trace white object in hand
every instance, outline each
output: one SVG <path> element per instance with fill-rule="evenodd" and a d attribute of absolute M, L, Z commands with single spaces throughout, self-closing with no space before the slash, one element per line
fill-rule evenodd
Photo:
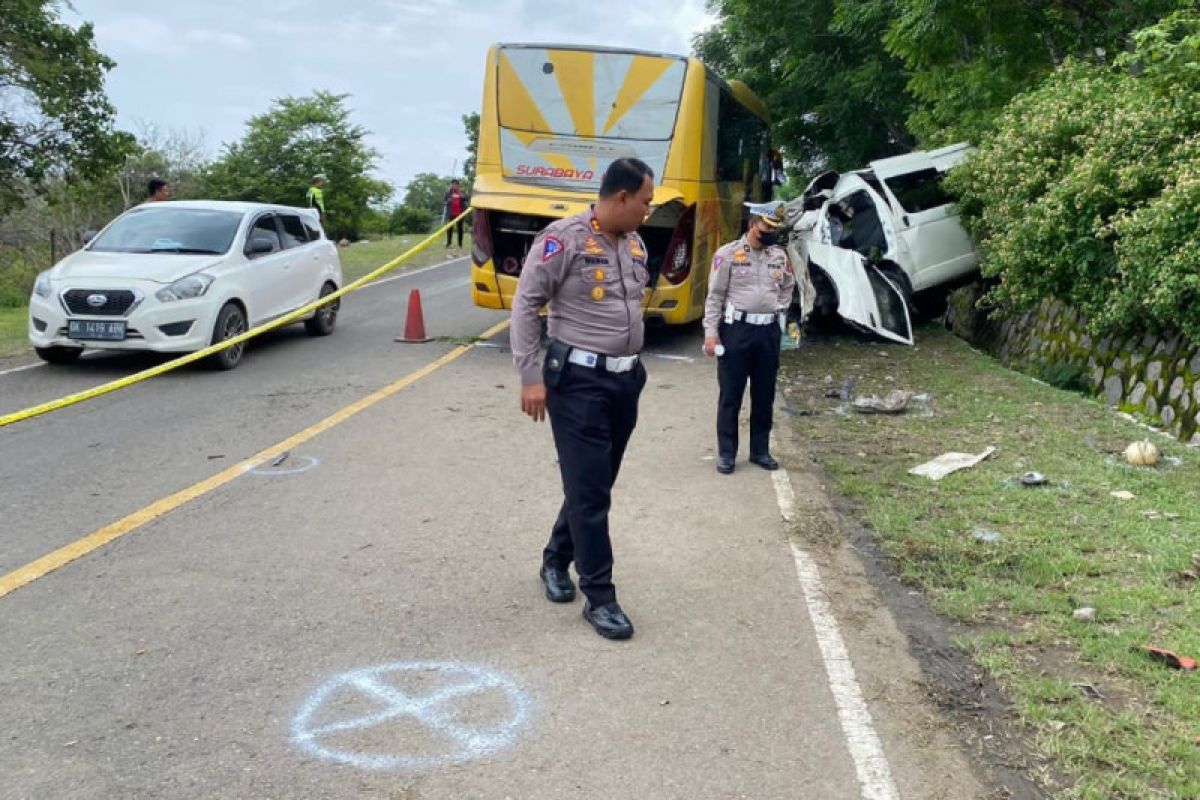
<path fill-rule="evenodd" d="M 723 345 L 717 344 L 714 351 L 717 357 L 722 357 L 725 353 L 725 349 Z"/>

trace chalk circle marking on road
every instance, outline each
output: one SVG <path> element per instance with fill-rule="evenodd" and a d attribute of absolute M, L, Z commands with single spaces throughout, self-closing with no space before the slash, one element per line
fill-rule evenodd
<path fill-rule="evenodd" d="M 306 472 L 318 466 L 321 462 L 316 457 L 308 456 L 297 456 L 277 464 L 272 460 L 268 460 L 247 469 L 246 473 L 260 476 L 275 476 L 299 474 Z"/>
<path fill-rule="evenodd" d="M 375 771 L 420 771 L 479 760 L 498 753 L 515 743 L 518 732 L 528 724 L 531 704 L 525 692 L 507 675 L 481 666 L 456 662 L 396 662 L 340 674 L 320 686 L 304 703 L 292 721 L 291 741 L 310 755 L 327 761 Z M 349 747 L 357 734 L 374 742 L 393 740 L 395 746 L 366 751 Z M 489 709 L 486 723 L 468 719 L 485 707 Z M 346 708 L 361 708 L 366 702 L 372 711 L 355 715 Z M 415 747 L 411 739 L 415 729 L 424 743 Z"/>

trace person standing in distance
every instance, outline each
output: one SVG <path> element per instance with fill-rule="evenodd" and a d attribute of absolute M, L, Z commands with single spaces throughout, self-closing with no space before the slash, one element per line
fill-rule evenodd
<path fill-rule="evenodd" d="M 308 207 L 317 209 L 319 221 L 323 226 L 325 222 L 325 206 L 323 189 L 326 182 L 326 178 L 324 174 L 319 174 L 314 177 L 309 189 L 306 191 L 306 199 Z"/>
<path fill-rule="evenodd" d="M 452 179 L 443 199 L 443 223 L 456 219 L 468 208 L 469 198 L 463 191 L 459 179 Z M 458 248 L 462 249 L 464 220 L 459 219 L 457 224 L 447 229 L 446 249 L 451 247 L 453 233 L 457 228 Z"/>
<path fill-rule="evenodd" d="M 597 202 L 583 213 L 551 223 L 535 240 L 522 268 L 512 312 L 511 340 L 514 362 L 521 376 L 521 408 L 535 423 L 544 419 L 548 410 L 560 466 L 564 499 L 543 554 L 540 577 L 549 601 L 570 603 L 576 595 L 567 567 L 574 561 L 585 603 L 582 615 L 602 637 L 625 640 L 634 634 L 633 625 L 618 603 L 612 578 L 613 558 L 609 529 L 610 494 L 637 419 L 639 398 L 647 379 L 639 355 L 644 339 L 642 300 L 648 277 L 645 245 L 636 231 L 648 214 L 654 190 L 653 170 L 638 158 L 615 159 L 603 175 Z M 549 342 L 544 366 L 539 366 L 540 308 L 549 304 Z"/>
<path fill-rule="evenodd" d="M 773 407 L 780 354 L 781 324 L 786 322 L 786 311 L 791 302 L 795 277 L 785 249 L 779 245 L 779 228 L 785 219 L 783 203 L 748 204 L 751 219 L 745 236 L 718 249 L 713 259 L 703 322 L 705 334 L 704 352 L 712 357 L 722 345 L 724 351 L 718 361 L 719 396 L 717 418 L 718 457 L 715 469 L 722 474 L 733 473 L 738 446 L 738 420 L 747 380 L 750 384 L 751 404 L 750 431 L 750 462 L 770 471 L 780 466 L 769 452 L 769 438 L 773 420 Z"/>

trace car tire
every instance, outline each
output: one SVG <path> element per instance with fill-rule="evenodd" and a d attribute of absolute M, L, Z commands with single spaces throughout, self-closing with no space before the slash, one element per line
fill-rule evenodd
<path fill-rule="evenodd" d="M 35 352 L 42 360 L 50 364 L 62 365 L 74 363 L 79 358 L 84 348 L 53 346 L 50 347 L 36 347 Z"/>
<path fill-rule="evenodd" d="M 340 305 L 340 299 L 317 309 L 313 317 L 305 321 L 305 327 L 308 334 L 312 336 L 326 336 L 331 334 L 334 330 Z M 336 291 L 336 287 L 331 283 L 325 283 L 320 292 L 319 297 L 323 298 Z"/>
<path fill-rule="evenodd" d="M 242 308 L 235 303 L 227 303 L 219 312 L 213 329 L 212 344 L 217 344 L 245 332 L 248 328 L 246 316 Z M 240 364 L 246 343 L 242 342 L 213 355 L 207 359 L 208 366 L 216 370 L 232 370 Z"/>
<path fill-rule="evenodd" d="M 941 318 L 946 312 L 948 304 L 949 290 L 939 287 L 921 292 L 915 296 L 914 300 L 917 312 L 922 318 L 935 319 Z"/>

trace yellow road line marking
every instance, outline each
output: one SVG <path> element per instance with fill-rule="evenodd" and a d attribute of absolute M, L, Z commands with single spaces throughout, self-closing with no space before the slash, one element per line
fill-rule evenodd
<path fill-rule="evenodd" d="M 473 344 L 457 347 L 434 361 L 364 397 L 283 441 L 269 447 L 251 457 L 193 485 L 164 498 L 13 571 L 0 577 L 0 598 L 188 503 L 221 487 L 253 468 L 294 448 L 411 385 L 460 357 L 471 349 Z M 504 330 L 510 323 L 506 320 L 484 332 L 479 339 L 488 339 Z"/>

